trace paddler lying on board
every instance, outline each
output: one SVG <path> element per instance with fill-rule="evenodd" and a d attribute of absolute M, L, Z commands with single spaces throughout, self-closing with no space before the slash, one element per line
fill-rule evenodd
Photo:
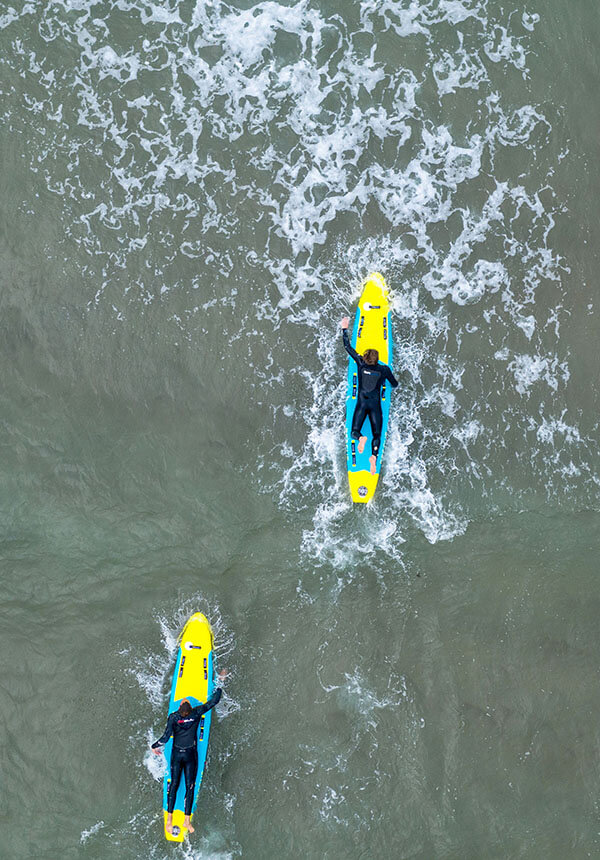
<path fill-rule="evenodd" d="M 171 834 L 173 813 L 182 772 L 184 773 L 186 787 L 184 813 L 184 827 L 191 833 L 195 832 L 190 820 L 194 796 L 194 790 L 198 765 L 197 738 L 197 730 L 201 717 L 219 703 L 223 690 L 218 686 L 207 702 L 196 707 L 192 707 L 186 698 L 181 702 L 177 711 L 169 714 L 166 727 L 162 736 L 152 744 L 153 753 L 160 756 L 166 743 L 173 735 L 173 743 L 171 755 L 171 780 L 168 793 L 166 830 Z M 223 680 L 229 674 L 223 669 L 219 674 L 219 680 Z"/>
<path fill-rule="evenodd" d="M 388 365 L 378 363 L 379 355 L 376 349 L 366 349 L 362 357 L 351 346 L 348 333 L 350 318 L 345 316 L 341 322 L 344 347 L 357 364 L 358 386 L 357 401 L 351 427 L 351 435 L 353 439 L 359 440 L 358 452 L 362 454 L 368 438 L 361 433 L 365 418 L 369 417 L 372 431 L 371 454 L 369 461 L 371 474 L 375 474 L 382 429 L 381 388 L 387 379 L 394 389 L 399 385 Z"/>

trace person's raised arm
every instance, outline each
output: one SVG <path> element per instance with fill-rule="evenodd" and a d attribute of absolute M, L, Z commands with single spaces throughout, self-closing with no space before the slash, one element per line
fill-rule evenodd
<path fill-rule="evenodd" d="M 151 747 L 156 754 L 160 754 L 162 752 L 162 748 L 171 736 L 173 732 L 173 726 L 175 715 L 171 713 L 168 718 L 165 730 L 162 736 L 158 740 L 153 743 Z"/>
<path fill-rule="evenodd" d="M 349 321 L 349 317 L 344 317 L 341 322 L 342 331 L 344 348 L 348 353 L 356 362 L 357 364 L 361 364 L 361 359 L 359 355 L 353 348 L 350 343 L 348 332 Z"/>
<path fill-rule="evenodd" d="M 219 687 L 217 687 L 207 702 L 194 708 L 192 712 L 196 715 L 201 715 L 209 711 L 218 704 L 221 698 L 222 694 L 222 689 Z"/>

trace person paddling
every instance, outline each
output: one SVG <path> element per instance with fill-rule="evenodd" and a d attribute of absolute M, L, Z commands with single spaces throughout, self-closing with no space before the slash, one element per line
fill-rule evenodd
<path fill-rule="evenodd" d="M 167 816 L 166 831 L 172 834 L 172 821 L 181 774 L 184 773 L 186 786 L 184 812 L 184 827 L 192 834 L 194 830 L 190 820 L 194 797 L 194 791 L 198 765 L 197 738 L 197 730 L 201 717 L 217 705 L 221 698 L 222 689 L 218 686 L 206 703 L 193 707 L 186 698 L 180 704 L 178 710 L 169 715 L 164 733 L 151 747 L 156 756 L 162 754 L 164 746 L 172 735 L 173 743 L 171 755 L 171 779 L 167 800 Z M 225 669 L 218 675 L 221 682 L 228 674 Z"/>
<path fill-rule="evenodd" d="M 358 385 L 357 400 L 351 428 L 351 438 L 359 440 L 358 453 L 363 453 L 368 437 L 360 434 L 365 420 L 368 415 L 372 431 L 371 454 L 369 461 L 371 474 L 375 474 L 377 457 L 379 449 L 383 419 L 381 405 L 381 388 L 387 379 L 393 388 L 397 388 L 398 383 L 391 370 L 387 365 L 379 363 L 379 352 L 375 349 L 367 349 L 361 357 L 351 346 L 348 333 L 349 317 L 344 317 L 341 322 L 344 348 L 357 364 Z"/>

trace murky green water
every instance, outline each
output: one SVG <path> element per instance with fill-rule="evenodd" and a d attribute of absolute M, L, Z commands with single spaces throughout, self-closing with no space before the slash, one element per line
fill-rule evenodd
<path fill-rule="evenodd" d="M 0 854 L 3 858 L 399 858 L 465 860 L 598 857 L 598 750 L 599 538 L 597 289 L 600 12 L 594 0 L 535 0 L 514 8 L 493 0 L 266 2 L 33 1 L 0 6 L 0 319 L 2 362 L 0 491 L 2 796 Z M 160 771 L 147 746 L 163 727 L 176 637 L 189 613 L 205 611 L 215 626 L 220 665 L 232 670 L 214 728 L 194 839 L 184 848 L 165 845 L 162 834 Z M 345 363 L 337 326 L 371 270 L 382 270 L 393 292 L 397 375 L 383 477 L 373 507 L 353 510 L 346 489 L 343 422 Z"/>

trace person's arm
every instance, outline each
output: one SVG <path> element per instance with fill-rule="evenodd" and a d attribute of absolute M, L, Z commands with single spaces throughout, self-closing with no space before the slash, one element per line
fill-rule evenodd
<path fill-rule="evenodd" d="M 173 732 L 174 714 L 170 714 L 168 718 L 165 730 L 162 736 L 150 746 L 152 749 L 157 750 L 165 744 L 171 736 Z"/>
<path fill-rule="evenodd" d="M 222 689 L 218 686 L 207 702 L 193 708 L 193 714 L 199 716 L 209 711 L 218 704 L 221 698 L 222 694 Z"/>
<path fill-rule="evenodd" d="M 341 325 L 342 327 L 343 340 L 344 348 L 348 353 L 355 361 L 359 366 L 361 362 L 361 358 L 357 352 L 351 346 L 348 333 L 349 319 L 348 317 L 343 318 Z"/>
<path fill-rule="evenodd" d="M 390 367 L 386 365 L 385 375 L 387 380 L 389 381 L 393 389 L 394 388 L 398 387 L 398 382 L 394 376 L 392 372 Z"/>

